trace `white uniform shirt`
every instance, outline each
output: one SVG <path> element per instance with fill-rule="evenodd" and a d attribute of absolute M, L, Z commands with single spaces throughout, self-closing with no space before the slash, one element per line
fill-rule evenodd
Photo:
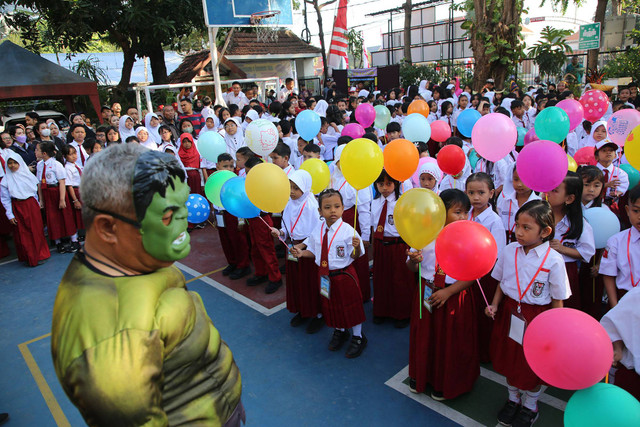
<path fill-rule="evenodd" d="M 616 277 L 616 288 L 629 291 L 635 287 L 631 283 L 631 271 L 633 274 L 633 278 L 636 283 L 640 280 L 640 244 L 639 246 L 640 232 L 634 227 L 618 233 L 608 239 L 606 248 L 602 256 L 600 263 L 599 274 Z M 627 244 L 630 234 L 629 249 L 627 253 Z M 629 264 L 629 258 L 631 261 L 631 267 Z"/>
<path fill-rule="evenodd" d="M 640 305 L 640 288 L 635 288 L 624 296 L 615 307 L 608 312 L 601 320 L 601 324 L 607 332 L 612 342 L 619 341 L 624 341 L 624 346 L 620 362 L 628 369 L 635 369 L 636 373 L 640 373 L 640 341 L 638 331 L 638 325 L 640 325 L 640 311 L 637 310 Z"/>
<path fill-rule="evenodd" d="M 249 100 L 246 96 L 241 90 L 238 95 L 239 96 L 235 96 L 233 92 L 229 92 L 223 95 L 224 100 L 228 104 L 236 104 L 241 110 L 244 106 L 249 104 Z"/>
<path fill-rule="evenodd" d="M 379 222 L 385 200 L 387 201 L 387 206 L 386 217 L 384 221 L 384 237 L 399 237 L 399 234 L 395 226 L 394 218 L 393 216 L 395 205 L 397 201 L 394 192 L 385 199 L 382 195 L 372 201 L 371 205 L 372 223 L 375 232 Z"/>
<path fill-rule="evenodd" d="M 618 179 L 620 182 L 618 186 L 614 189 L 613 187 L 607 189 L 606 195 L 613 198 L 614 191 L 620 192 L 622 196 L 628 189 L 629 185 L 629 181 L 627 173 L 623 170 L 617 167 L 612 164 L 605 168 L 599 163 L 595 164 L 604 174 L 606 169 L 608 172 L 608 178 L 607 182 Z"/>
<path fill-rule="evenodd" d="M 444 175 L 439 185 L 440 192 L 446 189 L 457 188 L 464 192 L 466 189 L 466 182 L 467 178 L 471 175 L 472 171 L 470 163 L 468 157 L 465 157 L 465 165 L 459 178 L 454 179 L 452 175 Z"/>
<path fill-rule="evenodd" d="M 494 164 L 494 169 L 496 172 L 496 178 L 494 181 L 494 185 L 496 189 L 504 185 L 506 180 L 512 181 L 512 169 L 513 165 L 516 161 L 518 154 L 515 150 L 511 150 L 513 151 L 505 156 L 505 157 Z"/>
<path fill-rule="evenodd" d="M 46 184 L 51 185 L 57 185 L 60 180 L 66 180 L 66 171 L 63 165 L 54 158 L 49 158 L 46 162 L 42 161 L 38 162 L 37 167 L 37 174 L 38 182 L 42 183 L 42 177 L 44 169 L 46 163 L 46 172 L 45 174 Z"/>
<path fill-rule="evenodd" d="M 570 227 L 570 223 L 568 218 L 566 215 L 560 222 L 556 224 L 555 231 L 555 239 L 561 240 L 561 244 L 566 247 L 572 248 L 578 250 L 582 258 L 585 262 L 589 262 L 595 253 L 595 245 L 593 231 L 592 227 L 587 221 L 583 219 L 583 230 L 581 236 L 577 239 L 565 239 L 561 236 L 566 233 Z M 562 256 L 565 262 L 573 262 L 577 261 L 576 259 L 562 254 Z"/>
<path fill-rule="evenodd" d="M 360 226 L 363 240 L 368 241 L 370 240 L 372 222 L 371 217 L 371 202 L 373 197 L 371 189 L 372 188 L 368 187 L 357 191 L 358 205 L 357 209 L 358 223 Z M 349 209 L 355 205 L 356 199 L 356 190 L 346 180 L 342 174 L 335 174 L 331 178 L 331 187 L 341 193 L 345 210 Z"/>
<path fill-rule="evenodd" d="M 511 118 L 514 123 L 517 127 L 521 127 L 526 129 L 529 130 L 532 128 L 532 124 L 530 118 L 531 117 L 527 114 L 525 112 L 521 118 L 519 118 L 513 114 Z"/>
<path fill-rule="evenodd" d="M 290 200 L 283 212 L 282 217 L 282 227 L 281 229 L 284 233 L 284 238 L 291 237 L 292 240 L 303 240 L 311 235 L 314 230 L 320 225 L 321 221 L 318 212 L 318 205 L 314 198 L 306 196 L 309 198 L 299 206 L 294 207 Z"/>
<path fill-rule="evenodd" d="M 75 148 L 77 152 L 77 159 L 75 163 L 82 169 L 83 169 L 89 156 L 83 146 L 74 140 L 69 143 L 69 144 Z"/>
<path fill-rule="evenodd" d="M 435 240 L 429 244 L 429 245 L 422 249 L 422 256 L 423 260 L 420 264 L 420 269 L 421 277 L 429 281 L 433 281 L 435 274 L 435 269 L 437 265 L 436 257 L 435 252 Z M 445 276 L 445 284 L 449 285 L 454 283 L 457 281 L 449 276 Z M 407 256 L 407 260 L 409 259 Z"/>
<path fill-rule="evenodd" d="M 65 184 L 66 186 L 79 187 L 81 180 L 81 174 L 80 176 L 81 171 L 75 163 L 71 163 L 67 162 L 64 166 L 66 173 L 66 179 Z"/>
<path fill-rule="evenodd" d="M 504 225 L 499 215 L 492 210 L 491 205 L 476 217 L 473 219 L 473 206 L 469 212 L 468 219 L 479 223 L 489 230 L 496 242 L 498 251 L 497 256 L 499 257 L 506 244 L 506 234 Z"/>
<path fill-rule="evenodd" d="M 498 259 L 491 276 L 499 281 L 503 294 L 519 302 L 518 285 L 518 279 L 520 284 L 520 292 L 524 293 L 542 263 L 549 246 L 548 241 L 530 250 L 526 255 L 523 248 L 518 242 L 513 242 L 505 247 Z M 542 267 L 528 291 L 523 295 L 522 302 L 532 305 L 545 305 L 551 303 L 552 299 L 559 300 L 568 299 L 571 295 L 570 286 L 563 258 L 559 253 L 551 249 Z M 516 273 L 515 264 L 516 252 L 518 259 L 518 270 Z"/>
<path fill-rule="evenodd" d="M 506 231 L 513 232 L 515 231 L 515 216 L 520 207 L 516 198 L 516 193 L 506 194 L 503 191 L 498 198 L 497 203 L 497 210 L 503 222 Z M 532 191 L 528 199 L 525 203 L 534 200 L 539 200 L 541 199 L 536 193 Z"/>
<path fill-rule="evenodd" d="M 345 268 L 350 265 L 353 261 L 351 257 L 353 250 L 352 240 L 354 236 L 354 228 L 340 219 L 339 219 L 329 228 L 327 245 L 328 247 L 328 262 L 330 270 L 336 270 Z M 326 228 L 326 224 L 323 220 L 309 236 L 304 242 L 308 250 L 314 254 L 316 264 L 320 267 L 321 258 L 322 242 Z M 360 250 L 361 256 L 365 253 L 364 246 L 361 238 L 360 245 Z M 360 237 L 356 232 L 355 236 Z"/>
<path fill-rule="evenodd" d="M 287 176 L 288 176 L 295 171 L 295 168 L 291 165 L 287 165 L 283 170 Z"/>

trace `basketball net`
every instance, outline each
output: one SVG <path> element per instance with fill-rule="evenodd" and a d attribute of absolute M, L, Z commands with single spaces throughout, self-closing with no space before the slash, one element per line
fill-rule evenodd
<path fill-rule="evenodd" d="M 264 11 L 251 14 L 250 23 L 255 26 L 257 37 L 257 41 L 265 43 L 276 42 L 278 41 L 278 35 L 280 11 L 274 10 Z M 269 21 L 267 26 L 267 20 Z"/>

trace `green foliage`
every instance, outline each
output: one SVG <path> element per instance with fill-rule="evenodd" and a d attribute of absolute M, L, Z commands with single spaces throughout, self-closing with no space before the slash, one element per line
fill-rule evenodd
<path fill-rule="evenodd" d="M 546 26 L 541 33 L 541 39 L 529 50 L 529 54 L 535 61 L 538 65 L 540 70 L 540 74 L 549 77 L 554 77 L 559 76 L 562 72 L 562 68 L 566 60 L 566 55 L 572 53 L 572 49 L 568 44 L 565 39 L 573 33 L 571 30 L 561 30 Z"/>
<path fill-rule="evenodd" d="M 94 55 L 90 55 L 85 59 L 81 59 L 71 66 L 71 71 L 96 82 L 100 85 L 106 85 L 109 81 L 108 77 L 106 73 L 99 65 L 99 61 Z"/>
<path fill-rule="evenodd" d="M 355 68 L 361 68 L 363 60 L 363 48 L 364 40 L 363 36 L 362 31 L 357 31 L 351 28 L 346 34 L 348 42 L 348 50 L 355 63 L 350 67 Z"/>
<path fill-rule="evenodd" d="M 631 35 L 634 41 L 635 45 L 624 52 L 615 54 L 612 60 L 608 61 L 604 66 L 603 70 L 607 77 L 613 78 L 620 77 L 632 77 L 634 81 L 640 81 L 640 48 L 637 43 L 640 43 L 640 31 L 633 29 Z"/>
<path fill-rule="evenodd" d="M 462 66 L 455 64 L 451 67 L 451 74 L 447 74 L 448 62 L 444 61 L 427 65 L 420 65 L 410 64 L 402 59 L 399 72 L 402 86 L 414 85 L 418 85 L 421 80 L 426 80 L 430 82 L 438 83 L 444 80 L 451 80 L 456 77 L 460 77 L 460 86 L 462 87 L 466 84 L 470 84 L 473 78 L 472 71 Z"/>

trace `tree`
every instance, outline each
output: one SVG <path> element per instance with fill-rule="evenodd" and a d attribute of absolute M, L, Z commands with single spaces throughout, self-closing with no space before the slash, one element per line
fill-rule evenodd
<path fill-rule="evenodd" d="M 603 71 L 606 76 L 611 78 L 622 77 L 632 77 L 634 81 L 640 80 L 640 48 L 638 45 L 640 42 L 640 31 L 633 29 L 631 36 L 636 44 L 625 52 L 616 54 L 614 58 L 605 64 Z"/>
<path fill-rule="evenodd" d="M 362 68 L 362 60 L 364 39 L 363 36 L 362 31 L 357 31 L 352 29 L 347 32 L 348 49 L 354 61 L 353 68 Z"/>
<path fill-rule="evenodd" d="M 338 0 L 329 0 L 321 4 L 320 5 L 319 0 L 303 0 L 307 3 L 312 5 L 316 11 L 319 30 L 319 35 L 322 53 L 323 67 L 323 71 L 324 81 L 326 82 L 328 78 L 328 67 L 324 36 L 323 27 L 323 22 L 321 14 L 321 10 L 325 7 L 336 2 Z"/>
<path fill-rule="evenodd" d="M 560 30 L 547 26 L 542 29 L 540 40 L 529 50 L 529 54 L 539 66 L 541 76 L 547 76 L 548 78 L 555 77 L 561 74 L 564 63 L 565 63 L 566 55 L 573 52 L 571 47 L 568 44 L 565 39 L 573 33 L 571 30 Z"/>
<path fill-rule="evenodd" d="M 407 0 L 403 6 L 404 10 L 404 27 L 403 31 L 404 47 L 403 52 L 405 61 L 410 64 L 412 63 L 411 40 L 411 22 L 412 4 L 412 0 Z"/>

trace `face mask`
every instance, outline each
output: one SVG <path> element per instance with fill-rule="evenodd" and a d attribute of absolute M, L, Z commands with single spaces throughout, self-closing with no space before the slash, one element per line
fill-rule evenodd
<path fill-rule="evenodd" d="M 41 136 L 47 137 L 51 135 L 51 130 L 49 128 L 45 128 L 40 132 Z"/>
<path fill-rule="evenodd" d="M 193 127 L 187 127 L 183 129 L 183 132 L 188 133 L 192 133 L 193 131 Z"/>
<path fill-rule="evenodd" d="M 17 135 L 15 138 L 18 143 L 22 144 L 26 143 L 27 139 L 27 136 L 25 135 Z"/>

